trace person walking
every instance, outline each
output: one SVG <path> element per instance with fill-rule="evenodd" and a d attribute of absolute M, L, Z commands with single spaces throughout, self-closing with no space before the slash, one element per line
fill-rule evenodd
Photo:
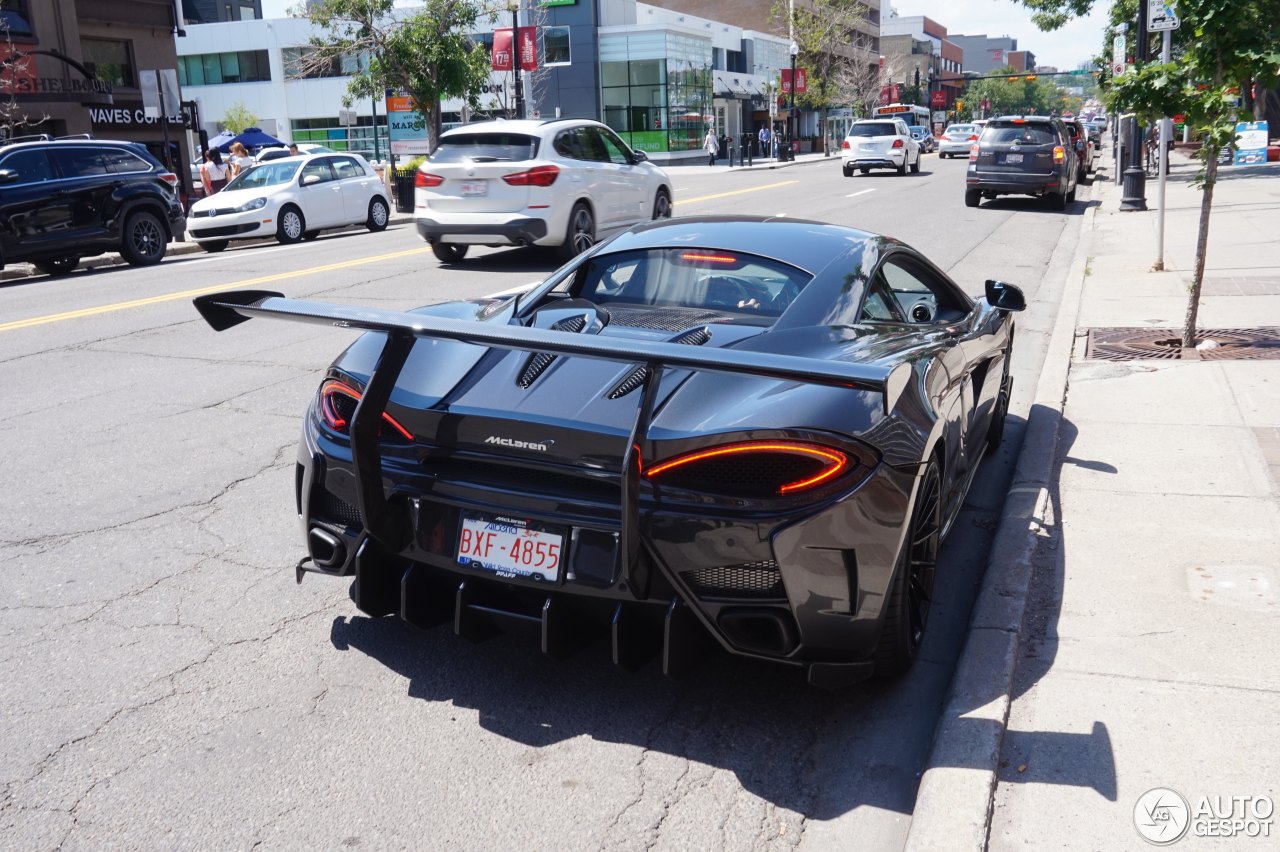
<path fill-rule="evenodd" d="M 764 123 L 761 127 L 758 134 L 758 138 L 760 149 L 760 157 L 765 158 L 770 157 L 770 131 L 768 125 Z"/>
<path fill-rule="evenodd" d="M 230 152 L 230 159 L 231 177 L 235 177 L 250 167 L 253 163 L 253 159 L 249 154 L 245 146 L 241 142 L 236 142 L 231 145 Z"/>
<path fill-rule="evenodd" d="M 220 152 L 215 148 L 204 151 L 204 161 L 200 167 L 201 181 L 204 187 L 206 196 L 214 194 L 226 186 L 228 182 L 229 166 L 223 163 Z"/>
<path fill-rule="evenodd" d="M 708 129 L 705 139 L 702 147 L 709 153 L 709 166 L 714 166 L 720 148 L 720 144 L 715 132 L 714 126 Z"/>

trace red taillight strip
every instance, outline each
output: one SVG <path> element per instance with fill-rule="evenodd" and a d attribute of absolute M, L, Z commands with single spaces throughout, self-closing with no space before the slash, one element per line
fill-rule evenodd
<path fill-rule="evenodd" d="M 420 171 L 415 173 L 415 187 L 431 187 L 443 185 L 444 179 L 442 176 Z"/>
<path fill-rule="evenodd" d="M 328 425 L 337 431 L 342 431 L 346 429 L 348 424 L 331 405 L 329 397 L 336 393 L 346 396 L 358 402 L 362 399 L 362 394 L 343 382 L 336 380 L 328 380 L 322 386 L 320 391 L 324 416 Z M 384 412 L 381 417 L 401 434 L 406 440 L 413 441 L 415 437 L 400 424 L 388 413 Z"/>
<path fill-rule="evenodd" d="M 711 254 L 689 252 L 681 253 L 681 260 L 688 261 L 698 261 L 716 263 L 735 263 L 739 260 L 735 256 Z"/>
<path fill-rule="evenodd" d="M 829 465 L 818 474 L 807 479 L 784 484 L 779 487 L 779 495 L 817 485 L 834 477 L 848 469 L 850 462 L 848 456 L 841 452 L 810 444 L 783 442 L 751 442 L 721 446 L 693 452 L 655 465 L 647 470 L 644 475 L 651 478 L 677 467 L 707 459 L 737 454 L 763 452 L 780 452 L 804 455 L 824 461 Z"/>

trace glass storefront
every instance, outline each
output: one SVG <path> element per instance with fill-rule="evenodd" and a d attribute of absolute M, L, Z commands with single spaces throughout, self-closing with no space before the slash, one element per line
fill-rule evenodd
<path fill-rule="evenodd" d="M 712 49 L 710 41 L 682 34 L 660 31 L 602 34 L 600 44 L 603 121 L 617 132 L 632 148 L 649 152 L 687 151 L 700 149 L 708 126 L 714 122 L 712 107 Z"/>
<path fill-rule="evenodd" d="M 338 125 L 336 118 L 295 119 L 290 122 L 290 141 L 320 144 L 338 151 L 349 151 L 360 154 L 371 161 L 375 159 L 374 129 L 370 115 L 360 115 L 357 125 L 349 127 Z M 377 157 L 384 160 L 390 153 L 386 115 L 378 114 L 377 143 Z"/>

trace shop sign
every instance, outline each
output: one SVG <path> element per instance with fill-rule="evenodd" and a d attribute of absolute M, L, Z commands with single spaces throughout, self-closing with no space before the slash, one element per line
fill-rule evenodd
<path fill-rule="evenodd" d="M 102 126 L 116 128 L 139 128 L 160 126 L 161 118 L 148 116 L 146 108 L 140 103 L 87 108 L 93 126 Z M 168 116 L 168 124 L 193 127 L 193 119 L 189 107 L 184 105 L 180 114 Z"/>

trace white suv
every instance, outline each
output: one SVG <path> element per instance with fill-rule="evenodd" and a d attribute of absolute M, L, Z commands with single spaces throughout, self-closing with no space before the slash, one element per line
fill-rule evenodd
<path fill-rule="evenodd" d="M 906 174 L 908 169 L 913 172 L 918 172 L 920 167 L 920 145 L 912 137 L 906 123 L 899 119 L 874 119 L 854 122 L 841 146 L 842 169 L 845 177 L 851 177 L 855 168 L 865 175 L 873 168 L 894 168 L 900 174 Z"/>
<path fill-rule="evenodd" d="M 667 175 L 638 151 L 632 151 L 608 126 L 590 119 L 488 121 L 458 127 L 441 134 L 437 148 L 415 174 L 415 221 L 417 229 L 443 263 L 462 261 L 470 245 L 504 246 L 521 245 L 557 246 L 563 259 L 574 257 L 603 236 L 641 222 L 672 216 L 672 188 Z"/>

